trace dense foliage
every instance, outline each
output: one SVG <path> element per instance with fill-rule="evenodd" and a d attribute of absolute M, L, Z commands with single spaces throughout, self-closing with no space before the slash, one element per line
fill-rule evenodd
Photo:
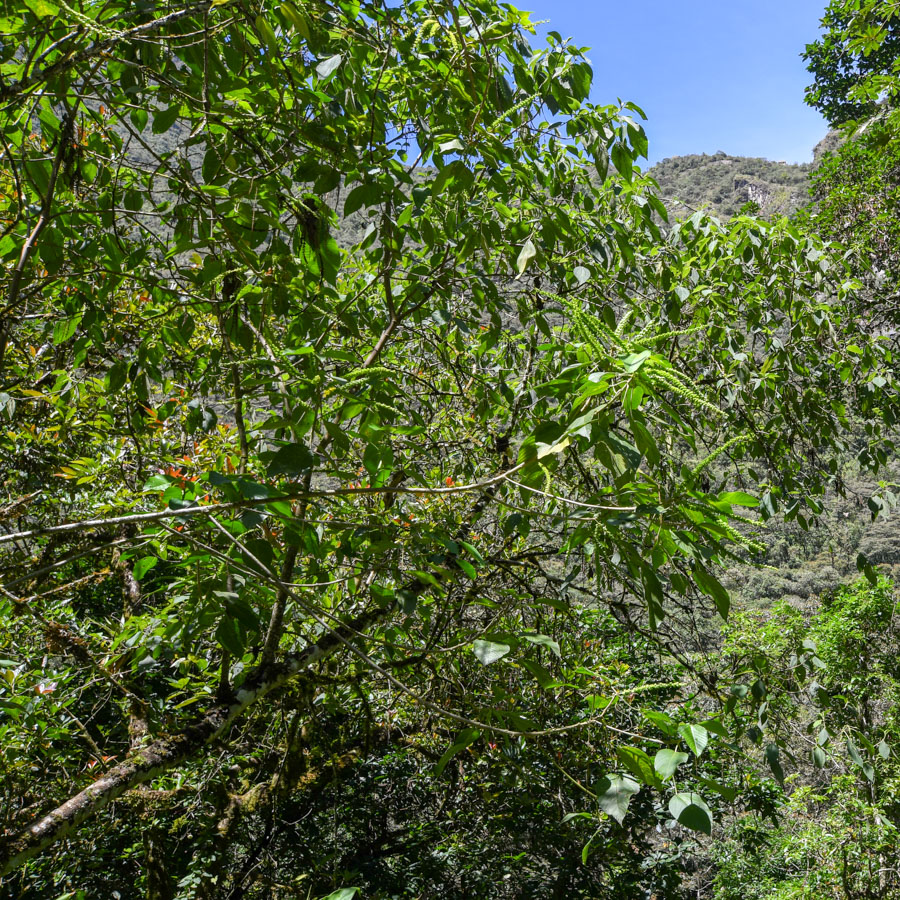
<path fill-rule="evenodd" d="M 590 103 L 591 71 L 582 51 L 554 33 L 535 51 L 529 15 L 495 0 L 140 3 L 28 0 L 2 18 L 0 218 L 4 287 L 0 340 L 0 458 L 4 459 L 0 544 L 1 895 L 11 897 L 402 897 L 682 897 L 709 852 L 708 837 L 746 811 L 774 821 L 795 749 L 793 724 L 818 722 L 810 766 L 838 765 L 874 786 L 894 754 L 882 682 L 854 686 L 854 706 L 839 697 L 849 645 L 796 619 L 739 632 L 722 572 L 766 559 L 759 532 L 775 516 L 806 533 L 847 486 L 847 469 L 874 477 L 894 458 L 897 402 L 894 336 L 883 331 L 849 259 L 791 221 L 734 216 L 726 224 L 699 213 L 675 222 L 636 163 L 648 150 L 638 107 Z M 889 587 L 853 593 L 883 614 Z M 886 482 L 867 501 L 876 514 L 896 498 Z M 722 856 L 721 877 L 741 881 Z"/>
<path fill-rule="evenodd" d="M 807 45 L 804 56 L 815 82 L 806 91 L 807 102 L 822 113 L 831 125 L 864 121 L 872 117 L 887 100 L 892 106 L 896 97 L 896 63 L 900 49 L 900 8 L 895 0 L 831 0 L 821 21 L 824 33 L 815 41 Z"/>

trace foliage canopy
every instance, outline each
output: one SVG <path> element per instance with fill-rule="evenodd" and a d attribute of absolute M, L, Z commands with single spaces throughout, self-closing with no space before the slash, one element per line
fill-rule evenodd
<path fill-rule="evenodd" d="M 587 860 L 594 840 L 626 857 L 628 809 L 651 808 L 656 820 L 710 832 L 719 785 L 677 782 L 676 769 L 711 753 L 725 714 L 742 724 L 741 691 L 729 692 L 684 651 L 685 629 L 707 607 L 727 617 L 730 600 L 716 573 L 721 562 L 755 556 L 754 528 L 780 511 L 807 528 L 847 453 L 874 471 L 893 453 L 895 377 L 890 343 L 868 333 L 853 281 L 827 248 L 789 223 L 738 217 L 725 224 L 698 214 L 673 226 L 635 162 L 648 151 L 639 108 L 590 104 L 591 71 L 582 51 L 551 32 L 546 48 L 532 50 L 528 14 L 492 0 L 409 2 L 330 0 L 274 4 L 228 0 L 188 4 L 31 0 L 5 14 L 1 90 L 4 311 L 0 331 L 0 453 L 7 462 L 1 545 L 4 677 L 0 689 L 5 818 L 0 867 L 22 893 L 53 882 L 56 871 L 103 894 L 117 876 L 108 858 L 142 858 L 140 887 L 154 896 L 268 896 L 258 861 L 273 841 L 290 841 L 270 811 L 286 802 L 299 823 L 333 777 L 380 746 L 387 779 L 402 777 L 399 755 L 416 734 L 436 776 L 501 747 L 511 805 L 523 771 L 541 771 L 544 785 L 577 791 L 597 829 L 575 857 Z M 632 683 L 627 659 L 652 659 L 648 645 L 680 662 L 646 686 Z M 342 875 L 296 858 L 312 892 L 341 888 Z M 583 784 L 567 767 L 574 732 L 593 753 Z M 708 692 L 712 712 L 679 695 L 685 672 Z M 338 241 L 338 221 L 355 214 L 367 227 L 350 246 Z M 174 841 L 186 847 L 176 867 L 153 862 Z M 555 822 L 582 811 L 570 798 L 552 807 Z M 620 700 L 647 691 L 649 719 Z M 680 721 L 652 706 L 680 698 Z M 648 644 L 615 650 L 626 632 Z"/>

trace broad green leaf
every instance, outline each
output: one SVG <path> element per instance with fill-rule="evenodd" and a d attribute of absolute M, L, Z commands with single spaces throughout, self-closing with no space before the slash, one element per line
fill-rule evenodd
<path fill-rule="evenodd" d="M 280 7 L 281 11 L 301 37 L 307 41 L 310 37 L 310 30 L 309 23 L 304 13 L 299 10 L 291 3 L 285 2 Z"/>
<path fill-rule="evenodd" d="M 690 792 L 677 794 L 669 801 L 669 810 L 674 819 L 686 827 L 706 834 L 711 835 L 713 821 L 711 811 L 703 799 L 699 794 Z"/>
<path fill-rule="evenodd" d="M 769 743 L 766 748 L 765 752 L 765 756 L 768 764 L 775 777 L 780 784 L 784 785 L 784 772 L 780 760 L 780 749 L 775 743 Z"/>
<path fill-rule="evenodd" d="M 734 491 L 730 492 L 724 492 L 718 495 L 717 501 L 732 506 L 740 506 L 750 508 L 756 508 L 759 504 L 759 500 L 746 492 L 740 491 Z"/>
<path fill-rule="evenodd" d="M 708 571 L 698 564 L 693 568 L 693 575 L 698 587 L 706 594 L 712 598 L 721 617 L 727 620 L 730 610 L 730 596 L 726 588 Z"/>
<path fill-rule="evenodd" d="M 135 128 L 140 132 L 144 131 L 149 119 L 149 112 L 145 109 L 133 109 L 130 114 L 130 119 Z"/>
<path fill-rule="evenodd" d="M 58 322 L 54 325 L 53 332 L 53 342 L 58 345 L 66 342 L 74 335 L 82 318 L 80 315 L 72 318 L 65 319 Z"/>
<path fill-rule="evenodd" d="M 538 684 L 542 690 L 552 689 L 558 682 L 545 667 L 535 661 L 527 659 L 522 659 L 518 663 L 531 674 L 537 680 Z"/>
<path fill-rule="evenodd" d="M 59 12 L 59 7 L 48 0 L 23 0 L 25 6 L 27 7 L 38 16 L 42 18 L 50 16 L 56 16 Z"/>
<path fill-rule="evenodd" d="M 220 621 L 215 634 L 217 640 L 221 646 L 235 657 L 238 658 L 242 657 L 245 649 L 245 642 L 238 621 L 230 615 L 225 615 Z"/>
<path fill-rule="evenodd" d="M 536 645 L 546 647 L 554 653 L 559 658 L 561 658 L 560 646 L 555 640 L 545 635 L 523 635 L 524 640 Z"/>
<path fill-rule="evenodd" d="M 677 732 L 677 724 L 668 714 L 658 710 L 643 709 L 642 713 L 645 719 L 652 724 L 669 737 L 674 737 Z"/>
<path fill-rule="evenodd" d="M 341 64 L 343 60 L 343 55 L 337 54 L 321 61 L 316 67 L 316 72 L 321 79 L 326 79 L 332 75 L 338 68 Z"/>
<path fill-rule="evenodd" d="M 272 27 L 263 14 L 256 16 L 255 22 L 256 28 L 270 52 L 277 54 L 280 50 L 277 37 Z"/>
<path fill-rule="evenodd" d="M 616 142 L 613 146 L 611 152 L 612 161 L 617 171 L 626 181 L 631 182 L 634 176 L 633 167 L 633 159 L 630 153 L 624 144 Z"/>
<path fill-rule="evenodd" d="M 618 746 L 615 751 L 619 760 L 639 782 L 661 790 L 663 786 L 656 772 L 653 761 L 646 752 L 639 748 L 630 746 Z"/>
<path fill-rule="evenodd" d="M 703 726 L 694 724 L 681 724 L 678 728 L 678 733 L 683 739 L 695 756 L 699 757 L 706 748 L 708 741 L 708 732 Z"/>
<path fill-rule="evenodd" d="M 661 749 L 656 754 L 654 760 L 654 766 L 657 773 L 665 780 L 667 780 L 673 777 L 677 768 L 683 763 L 689 759 L 689 754 L 669 749 Z"/>
<path fill-rule="evenodd" d="M 868 781 L 874 782 L 874 768 L 863 759 L 856 745 L 852 739 L 848 738 L 846 744 L 848 752 L 854 764 L 859 767 Z"/>
<path fill-rule="evenodd" d="M 632 777 L 613 774 L 603 778 L 597 787 L 598 801 L 601 809 L 621 825 L 629 807 L 632 797 L 640 791 L 640 785 Z"/>
<path fill-rule="evenodd" d="M 590 271 L 586 268 L 582 266 L 576 266 L 573 271 L 577 284 L 582 285 L 589 281 L 591 277 Z"/>
<path fill-rule="evenodd" d="M 482 664 L 488 665 L 497 661 L 510 653 L 511 647 L 507 644 L 500 643 L 484 640 L 476 640 L 473 645 L 473 650 L 475 655 Z"/>
<path fill-rule="evenodd" d="M 517 258 L 516 265 L 517 270 L 520 275 L 524 273 L 530 261 L 536 256 L 537 252 L 536 248 L 532 240 L 528 238 L 523 245 Z"/>
<path fill-rule="evenodd" d="M 357 887 L 350 887 L 348 888 L 341 888 L 320 899 L 321 900 L 354 900 L 360 889 Z"/>
<path fill-rule="evenodd" d="M 139 581 L 153 568 L 158 564 L 158 557 L 143 557 L 134 565 L 133 572 L 134 578 Z"/>
<path fill-rule="evenodd" d="M 153 120 L 151 129 L 154 134 L 161 134 L 170 130 L 180 114 L 180 104 L 175 104 L 164 110 L 154 111 L 153 116 Z"/>
<path fill-rule="evenodd" d="M 283 475 L 293 478 L 305 473 L 316 465 L 316 457 L 305 445 L 295 443 L 281 447 L 272 457 L 268 465 L 268 474 L 272 477 Z"/>

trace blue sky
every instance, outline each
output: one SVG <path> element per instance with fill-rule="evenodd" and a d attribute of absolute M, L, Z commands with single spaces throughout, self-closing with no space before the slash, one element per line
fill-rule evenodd
<path fill-rule="evenodd" d="M 515 5 L 532 11 L 535 19 L 551 19 L 541 32 L 549 28 L 574 39 L 576 45 L 590 48 L 587 54 L 594 69 L 593 103 L 615 102 L 617 97 L 637 103 L 647 113 L 651 163 L 672 155 L 718 152 L 797 162 L 811 161 L 813 147 L 828 131 L 820 114 L 804 105 L 802 93 L 811 79 L 799 54 L 816 36 L 827 0 L 580 0 L 518 0 Z"/>

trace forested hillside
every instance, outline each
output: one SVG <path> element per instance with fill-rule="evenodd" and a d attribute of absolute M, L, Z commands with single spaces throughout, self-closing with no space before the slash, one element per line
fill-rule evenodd
<path fill-rule="evenodd" d="M 660 194 L 676 217 L 690 215 L 692 211 L 703 208 L 718 216 L 732 216 L 746 210 L 763 216 L 778 215 L 789 216 L 808 203 L 808 179 L 810 167 L 757 158 L 735 157 L 721 152 L 711 156 L 704 154 L 667 158 L 649 169 L 647 173 L 659 183 Z"/>
<path fill-rule="evenodd" d="M 5 900 L 353 900 L 485 898 L 736 900 L 900 897 L 900 618 L 896 524 L 900 126 L 897 5 L 887 0 L 832 0 L 806 57 L 813 83 L 806 98 L 842 130 L 810 169 L 722 155 L 668 159 L 644 174 L 649 147 L 639 106 L 600 99 L 584 49 L 552 32 L 542 41 L 529 14 L 498 0 L 25 1 L 3 7 L 0 48 L 0 773 L 0 899 Z"/>

